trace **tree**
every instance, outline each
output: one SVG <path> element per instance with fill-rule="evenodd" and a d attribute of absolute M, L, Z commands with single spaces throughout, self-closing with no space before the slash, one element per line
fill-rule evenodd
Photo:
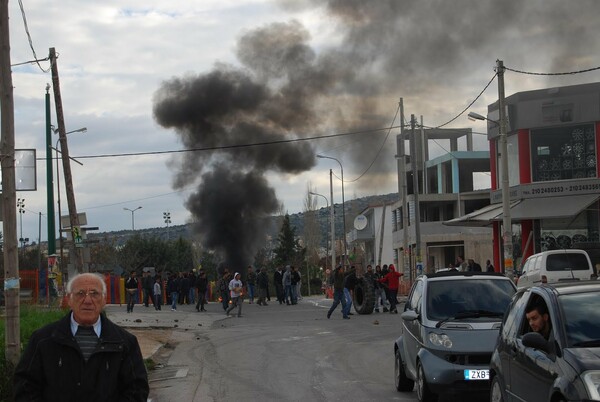
<path fill-rule="evenodd" d="M 275 263 L 278 265 L 289 265 L 287 264 L 297 265 L 301 260 L 297 257 L 301 257 L 301 248 L 296 237 L 295 228 L 291 226 L 290 221 L 289 214 L 286 213 L 283 220 L 280 232 L 278 236 L 278 243 L 273 252 L 275 256 Z"/>

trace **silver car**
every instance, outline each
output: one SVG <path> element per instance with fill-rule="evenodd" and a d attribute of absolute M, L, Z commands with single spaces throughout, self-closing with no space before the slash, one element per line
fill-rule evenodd
<path fill-rule="evenodd" d="M 395 384 L 398 391 L 411 393 L 416 382 L 416 390 L 419 401 L 436 401 L 438 394 L 484 393 L 490 391 L 489 366 L 503 316 L 516 290 L 514 282 L 500 274 L 490 273 L 446 271 L 441 273 L 419 276 L 412 287 L 402 317 L 402 334 L 395 342 Z"/>

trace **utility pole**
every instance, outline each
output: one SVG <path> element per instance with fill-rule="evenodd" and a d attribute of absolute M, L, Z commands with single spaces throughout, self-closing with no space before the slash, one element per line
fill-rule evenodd
<path fill-rule="evenodd" d="M 412 175 L 413 173 L 413 188 L 414 210 L 415 240 L 415 268 L 421 259 L 421 247 L 420 224 L 419 188 L 419 182 L 417 166 L 417 157 L 415 128 L 416 122 L 414 113 L 411 116 L 411 127 L 410 150 L 411 158 L 410 156 Z"/>
<path fill-rule="evenodd" d="M 8 0 L 0 0 L 0 128 L 1 133 L 0 146 L 0 161 L 2 172 L 2 201 L 4 250 L 4 293 L 6 314 L 5 319 L 5 358 L 15 366 L 18 362 L 21 350 L 20 339 L 20 288 L 17 243 L 15 161 L 14 106 L 13 87 L 11 69 Z"/>
<path fill-rule="evenodd" d="M 399 184 L 402 216 L 403 238 L 403 247 L 402 260 L 403 272 L 408 275 L 411 282 L 413 279 L 413 272 L 410 266 L 407 256 L 408 251 L 409 223 L 408 219 L 407 196 L 406 169 L 405 131 L 404 124 L 405 120 L 403 102 L 403 98 L 400 98 L 399 104 L 400 106 L 400 119 L 401 123 L 399 143 L 397 147 L 399 153 L 398 157 Z"/>
<path fill-rule="evenodd" d="M 498 102 L 500 125 L 500 142 L 501 164 L 500 168 L 502 177 L 501 185 L 503 214 L 503 239 L 504 257 L 503 266 L 507 277 L 513 280 L 513 263 L 512 224 L 511 219 L 508 168 L 508 155 L 507 136 L 504 81 L 504 69 L 503 61 L 497 60 L 496 72 L 498 77 L 498 92 L 499 98 Z"/>
<path fill-rule="evenodd" d="M 64 175 L 71 230 L 73 235 L 73 253 L 75 270 L 79 273 L 84 272 L 83 261 L 83 256 L 80 247 L 75 246 L 75 239 L 80 227 L 75 201 L 67 140 L 62 103 L 55 48 L 50 48 L 50 52 L 49 56 L 51 64 L 52 77 L 58 128 L 59 132 L 59 138 L 61 145 L 61 155 L 63 166 L 63 171 Z"/>

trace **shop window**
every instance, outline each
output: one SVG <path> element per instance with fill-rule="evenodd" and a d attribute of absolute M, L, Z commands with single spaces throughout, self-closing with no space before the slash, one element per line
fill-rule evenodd
<path fill-rule="evenodd" d="M 534 224 L 536 247 L 536 252 L 549 250 L 566 249 L 574 248 L 583 243 L 594 242 L 599 242 L 600 238 L 599 225 L 598 202 L 596 202 L 575 217 L 566 219 L 541 219 Z"/>
<path fill-rule="evenodd" d="M 596 177 L 596 153 L 595 132 L 593 124 L 535 130 L 531 130 L 531 162 L 532 178 L 534 182 L 574 179 Z"/>

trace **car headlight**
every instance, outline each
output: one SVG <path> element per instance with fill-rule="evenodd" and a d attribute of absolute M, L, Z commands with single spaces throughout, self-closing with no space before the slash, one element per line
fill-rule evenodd
<path fill-rule="evenodd" d="M 429 335 L 429 339 L 432 344 L 438 346 L 442 346 L 446 348 L 451 348 L 453 344 L 452 344 L 450 337 L 445 334 L 430 333 Z"/>
<path fill-rule="evenodd" d="M 600 371 L 586 371 L 581 376 L 588 392 L 590 399 L 595 400 L 600 400 Z"/>

